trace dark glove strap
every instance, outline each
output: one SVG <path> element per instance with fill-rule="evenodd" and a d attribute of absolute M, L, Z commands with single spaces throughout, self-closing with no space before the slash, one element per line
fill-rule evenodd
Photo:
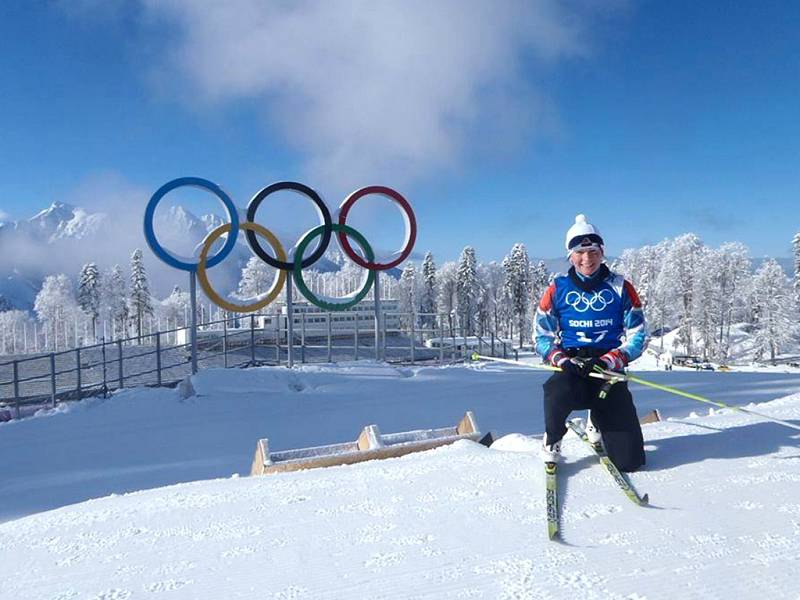
<path fill-rule="evenodd" d="M 610 348 L 604 349 L 596 348 L 586 346 L 588 347 L 572 348 L 567 348 L 563 350 L 571 357 L 586 358 L 598 358 L 610 351 Z"/>

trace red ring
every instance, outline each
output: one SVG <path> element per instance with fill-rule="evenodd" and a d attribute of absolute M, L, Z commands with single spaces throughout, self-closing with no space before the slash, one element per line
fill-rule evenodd
<path fill-rule="evenodd" d="M 401 263 L 410 255 L 415 242 L 417 229 L 415 215 L 410 205 L 402 195 L 393 189 L 383 186 L 368 186 L 351 193 L 339 207 L 339 217 L 338 221 L 340 225 L 345 225 L 348 212 L 358 199 L 370 194 L 380 194 L 397 203 L 406 214 L 408 221 L 405 246 L 399 257 L 388 263 L 382 263 L 366 261 L 355 253 L 346 235 L 341 231 L 337 234 L 341 248 L 350 259 L 363 268 L 380 271 L 393 268 Z"/>

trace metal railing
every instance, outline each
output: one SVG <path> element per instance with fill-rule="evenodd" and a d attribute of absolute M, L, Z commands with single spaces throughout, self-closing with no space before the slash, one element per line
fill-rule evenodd
<path fill-rule="evenodd" d="M 288 319 L 285 313 L 269 313 L 230 317 L 198 324 L 197 355 L 199 368 L 223 368 L 288 364 L 291 351 L 295 362 L 334 362 L 373 359 L 399 364 L 444 364 L 460 361 L 474 352 L 507 358 L 518 354 L 510 342 L 490 333 L 484 336 L 471 335 L 453 324 L 452 314 L 385 312 L 376 337 L 374 311 L 348 311 L 336 313 L 295 313 L 292 339 L 288 338 Z M 0 363 L 0 420 L 23 417 L 45 406 L 54 407 L 60 402 L 98 395 L 107 396 L 110 392 L 130 386 L 173 386 L 192 372 L 189 327 L 181 327 L 133 337 L 101 342 L 68 350 L 15 358 Z"/>

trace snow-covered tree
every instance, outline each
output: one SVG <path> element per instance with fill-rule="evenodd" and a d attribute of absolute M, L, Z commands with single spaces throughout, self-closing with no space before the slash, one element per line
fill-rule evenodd
<path fill-rule="evenodd" d="M 42 285 L 42 287 L 36 297 L 34 304 L 34 309 L 39 320 L 49 329 L 50 335 L 48 342 L 48 347 L 54 350 L 58 350 L 59 325 L 65 323 L 66 319 L 75 315 L 76 304 L 71 283 L 68 277 L 63 274 L 46 276 Z M 66 332 L 64 334 L 64 347 L 68 345 Z"/>
<path fill-rule="evenodd" d="M 162 310 L 162 315 L 167 324 L 167 329 L 177 328 L 179 324 L 185 326 L 187 322 L 186 316 L 191 305 L 191 300 L 188 292 L 183 292 L 179 286 L 175 286 L 170 295 L 161 302 Z"/>
<path fill-rule="evenodd" d="M 398 309 L 401 314 L 401 322 L 403 327 L 410 331 L 411 327 L 415 325 L 413 317 L 417 310 L 416 304 L 418 295 L 417 290 L 417 283 L 416 270 L 412 262 L 407 263 L 402 272 L 399 285 L 398 305 Z"/>
<path fill-rule="evenodd" d="M 115 265 L 104 279 L 103 296 L 103 303 L 104 311 L 112 323 L 112 330 L 110 334 L 118 339 L 127 337 L 126 330 L 130 311 L 129 310 L 127 300 L 127 288 L 125 278 L 122 269 L 119 265 Z"/>
<path fill-rule="evenodd" d="M 26 326 L 28 323 L 28 316 L 25 311 L 17 310 L 0 311 L 0 353 L 7 354 L 16 354 L 22 352 L 26 345 Z"/>
<path fill-rule="evenodd" d="M 242 268 L 240 280 L 236 292 L 232 295 L 242 300 L 250 300 L 267 292 L 271 287 L 273 283 L 275 275 L 275 270 L 258 257 L 252 256 L 249 259 L 244 268 Z"/>
<path fill-rule="evenodd" d="M 504 261 L 505 275 L 505 290 L 510 302 L 511 311 L 518 333 L 521 347 L 526 338 L 531 339 L 527 334 L 529 330 L 532 282 L 530 262 L 525 244 L 517 243 L 512 248 L 510 253 Z"/>
<path fill-rule="evenodd" d="M 794 295 L 797 308 L 800 312 L 800 233 L 797 233 L 792 240 L 794 268 Z"/>
<path fill-rule="evenodd" d="M 454 321 L 456 302 L 456 276 L 457 268 L 455 263 L 451 262 L 446 262 L 438 272 L 438 281 L 439 293 L 437 301 L 439 312 L 447 314 L 448 324 L 448 335 L 454 335 Z"/>
<path fill-rule="evenodd" d="M 152 316 L 154 312 L 152 298 L 149 289 L 149 285 L 145 268 L 143 263 L 142 250 L 136 249 L 131 256 L 131 272 L 130 276 L 131 290 L 130 301 L 131 315 L 135 322 L 137 337 L 142 338 L 144 318 L 148 315 Z"/>
<path fill-rule="evenodd" d="M 748 248 L 739 242 L 723 244 L 719 250 L 719 262 L 714 267 L 717 286 L 720 318 L 719 323 L 719 339 L 717 357 L 721 360 L 728 360 L 730 351 L 730 337 L 731 327 L 734 322 L 743 318 L 747 299 L 746 297 L 748 282 L 751 277 L 751 265 Z"/>
<path fill-rule="evenodd" d="M 437 301 L 437 277 L 436 266 L 431 252 L 427 252 L 422 263 L 419 304 L 420 316 L 420 326 L 426 328 L 434 327 L 436 323 Z"/>
<path fill-rule="evenodd" d="M 86 316 L 90 319 L 92 330 L 92 339 L 97 340 L 97 321 L 100 313 L 101 305 L 101 295 L 102 290 L 100 278 L 100 271 L 95 263 L 91 262 L 83 265 L 79 276 L 78 293 L 78 304 Z"/>
<path fill-rule="evenodd" d="M 698 258 L 698 267 L 695 278 L 695 284 L 693 292 L 692 321 L 695 325 L 695 337 L 699 341 L 703 358 L 707 359 L 716 354 L 718 338 L 717 334 L 722 315 L 718 281 L 721 257 L 719 253 L 707 247 L 703 247 Z"/>
<path fill-rule="evenodd" d="M 671 241 L 664 257 L 664 264 L 660 274 L 662 291 L 677 310 L 679 331 L 676 342 L 684 346 L 688 355 L 693 353 L 693 312 L 695 287 L 701 253 L 703 245 L 699 237 L 692 233 L 680 235 Z"/>
<path fill-rule="evenodd" d="M 474 250 L 470 245 L 462 250 L 456 275 L 456 288 L 457 312 L 463 335 L 473 335 L 475 328 L 475 322 L 479 297 L 481 289 L 477 271 L 477 262 Z"/>
<path fill-rule="evenodd" d="M 538 263 L 532 265 L 530 270 L 531 278 L 531 294 L 530 321 L 532 325 L 535 318 L 535 311 L 551 280 L 552 275 L 544 262 L 540 260 Z M 533 336 L 533 330 L 531 325 L 531 336 Z"/>
<path fill-rule="evenodd" d="M 774 365 L 775 359 L 780 350 L 791 341 L 797 329 L 796 320 L 796 314 L 793 308 L 793 292 L 782 268 L 774 259 L 767 259 L 754 275 L 754 287 L 757 300 L 756 308 L 757 316 L 754 332 L 754 340 L 757 359 L 763 360 L 767 352 Z"/>
<path fill-rule="evenodd" d="M 505 294 L 504 286 L 505 280 L 505 272 L 502 265 L 493 260 L 487 265 L 481 265 L 479 269 L 480 277 L 484 291 L 482 298 L 482 304 L 479 310 L 479 318 L 483 328 L 483 333 L 492 332 L 502 336 L 505 316 L 503 309 Z M 483 314 L 488 311 L 488 315 Z"/>

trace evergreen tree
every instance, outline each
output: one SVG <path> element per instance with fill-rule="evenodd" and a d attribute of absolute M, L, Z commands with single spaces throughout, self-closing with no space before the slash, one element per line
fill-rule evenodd
<path fill-rule="evenodd" d="M 530 318 L 529 311 L 531 304 L 532 282 L 530 263 L 525 245 L 518 243 L 513 246 L 511 251 L 504 263 L 505 271 L 505 289 L 510 302 L 511 314 L 517 327 L 521 347 L 528 331 L 528 325 Z"/>
<path fill-rule="evenodd" d="M 478 301 L 481 290 L 477 270 L 477 263 L 474 249 L 469 245 L 462 250 L 456 275 L 456 292 L 457 312 L 463 335 L 473 335 Z"/>
<path fill-rule="evenodd" d="M 86 316 L 91 320 L 92 332 L 92 339 L 96 341 L 97 337 L 97 321 L 100 313 L 101 303 L 101 289 L 100 273 L 96 264 L 92 262 L 83 265 L 79 277 L 78 300 L 78 304 Z"/>
<path fill-rule="evenodd" d="M 152 299 L 149 289 L 149 285 L 145 268 L 143 263 L 142 250 L 136 249 L 131 256 L 131 277 L 130 275 L 131 288 L 130 303 L 132 315 L 135 321 L 137 336 L 140 339 L 143 333 L 143 324 L 145 316 L 154 314 Z"/>
<path fill-rule="evenodd" d="M 426 328 L 435 327 L 436 322 L 437 302 L 437 274 L 432 252 L 427 252 L 423 261 L 422 268 L 422 277 L 419 302 L 420 306 L 420 326 Z"/>

